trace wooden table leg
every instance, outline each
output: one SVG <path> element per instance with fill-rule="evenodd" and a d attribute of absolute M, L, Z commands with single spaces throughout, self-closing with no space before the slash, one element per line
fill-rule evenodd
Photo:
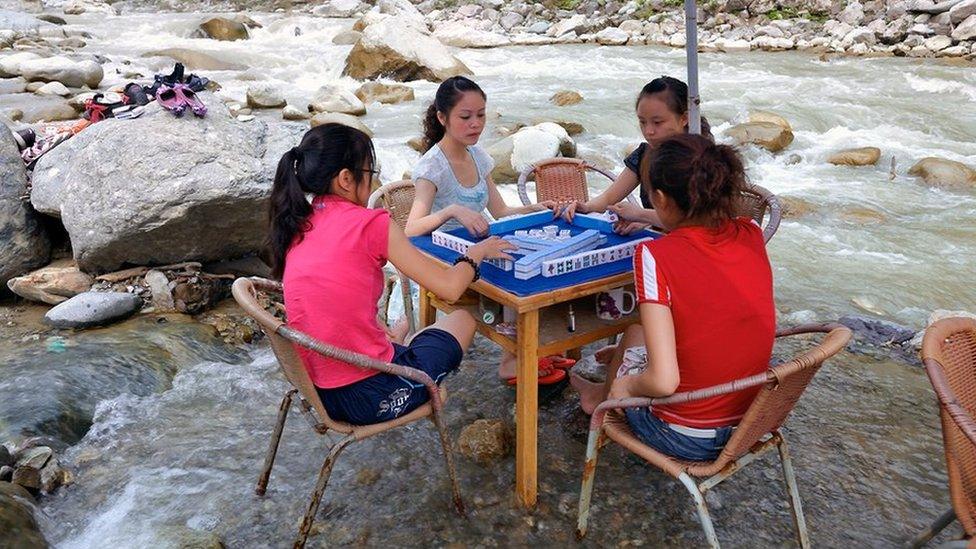
<path fill-rule="evenodd" d="M 419 302 L 418 321 L 419 323 L 418 330 L 425 328 L 433 324 L 436 320 L 436 309 L 432 304 L 429 295 L 428 290 L 421 285 L 419 288 Z"/>
<path fill-rule="evenodd" d="M 539 313 L 537 309 L 519 314 L 517 321 L 517 342 L 518 346 L 517 361 L 516 442 L 516 495 L 520 504 L 530 508 L 535 506 L 537 493 L 537 440 L 538 418 L 538 359 Z"/>

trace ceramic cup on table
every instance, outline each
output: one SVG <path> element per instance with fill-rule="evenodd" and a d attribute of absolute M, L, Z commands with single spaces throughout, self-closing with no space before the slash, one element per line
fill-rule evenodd
<path fill-rule="evenodd" d="M 603 292 L 598 293 L 596 297 L 596 308 L 597 316 L 602 320 L 617 320 L 623 316 L 632 313 L 636 306 L 636 299 L 634 294 L 621 288 L 618 288 Z M 625 305 L 629 298 L 629 306 Z"/>

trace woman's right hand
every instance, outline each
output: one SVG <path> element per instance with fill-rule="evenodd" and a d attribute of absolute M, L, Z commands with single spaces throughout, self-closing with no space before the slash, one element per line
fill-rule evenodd
<path fill-rule="evenodd" d="M 505 252 L 516 250 L 517 246 L 512 243 L 497 236 L 492 236 L 472 246 L 467 251 L 466 255 L 478 263 L 484 259 L 505 259 L 512 260 L 513 258 Z"/>
<path fill-rule="evenodd" d="M 588 213 L 588 209 L 586 203 L 573 200 L 567 203 L 562 204 L 554 210 L 556 213 L 556 217 L 561 217 L 568 222 L 571 222 L 576 213 Z"/>
<path fill-rule="evenodd" d="M 471 235 L 478 237 L 486 235 L 489 228 L 488 223 L 484 216 L 465 207 L 460 205 L 454 205 L 451 214 L 458 222 L 468 230 Z"/>

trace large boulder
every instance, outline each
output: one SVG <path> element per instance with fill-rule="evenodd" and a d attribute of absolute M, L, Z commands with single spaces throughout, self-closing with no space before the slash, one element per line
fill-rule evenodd
<path fill-rule="evenodd" d="M 512 154 L 514 147 L 513 136 L 509 135 L 494 143 L 488 146 L 486 150 L 493 159 L 494 167 L 491 173 L 492 178 L 495 183 L 506 183 L 515 182 L 520 174 L 512 168 Z"/>
<path fill-rule="evenodd" d="M 252 108 L 280 108 L 285 106 L 287 102 L 279 88 L 273 84 L 261 82 L 249 85 L 246 92 L 246 101 L 248 106 Z"/>
<path fill-rule="evenodd" d="M 58 56 L 48 58 L 25 60 L 19 64 L 20 75 L 29 81 L 60 82 L 66 86 L 76 88 L 84 86 L 95 88 L 99 85 L 104 75 L 101 65 L 92 60 L 75 61 L 65 57 Z"/>
<path fill-rule="evenodd" d="M 206 21 L 200 25 L 199 29 L 206 37 L 222 41 L 235 41 L 249 38 L 248 28 L 241 22 L 219 17 L 215 17 Z"/>
<path fill-rule="evenodd" d="M 362 33 L 352 30 L 342 31 L 333 37 L 332 42 L 335 45 L 353 45 L 357 43 L 362 36 Z"/>
<path fill-rule="evenodd" d="M 60 217 L 69 235 L 77 264 L 87 272 L 115 269 L 125 263 L 148 265 L 193 260 L 217 260 L 246 255 L 261 249 L 265 235 L 264 218 L 273 170 L 262 161 L 274 142 L 268 136 L 268 127 L 258 120 L 244 125 L 232 118 L 227 108 L 209 92 L 201 92 L 200 96 L 210 109 L 205 119 L 186 116 L 179 120 L 153 103 L 147 106 L 144 116 L 130 120 L 109 119 L 93 126 L 44 155 L 35 167 L 31 200 L 37 210 Z"/>
<path fill-rule="evenodd" d="M 356 94 L 336 85 L 328 84 L 319 88 L 308 106 L 309 111 L 315 113 L 324 112 L 339 113 L 357 116 L 365 115 L 367 111 L 364 103 Z"/>
<path fill-rule="evenodd" d="M 953 25 L 958 25 L 971 16 L 976 15 L 976 0 L 963 0 L 963 1 L 955 5 L 949 10 L 950 20 Z"/>
<path fill-rule="evenodd" d="M 415 94 L 413 88 L 400 84 L 387 84 L 373 81 L 364 83 L 356 90 L 355 94 L 363 103 L 378 102 L 384 104 L 394 104 L 406 101 L 411 101 L 415 99 Z"/>
<path fill-rule="evenodd" d="M 26 170 L 10 131 L 0 131 L 0 285 L 0 293 L 6 290 L 8 280 L 46 264 L 49 260 L 51 247 L 49 238 L 41 223 L 40 217 L 23 197 L 26 193 L 27 179 Z"/>
<path fill-rule="evenodd" d="M 749 114 L 748 122 L 733 126 L 726 131 L 726 135 L 730 136 L 739 144 L 754 144 L 773 152 L 778 152 L 784 149 L 793 141 L 794 137 L 790 123 L 778 114 L 761 111 L 754 111 Z"/>
<path fill-rule="evenodd" d="M 80 271 L 73 260 L 59 260 L 45 267 L 22 276 L 10 279 L 7 283 L 8 288 L 15 294 L 25 299 L 56 305 L 74 296 L 89 290 L 94 283 L 94 279 L 89 275 Z"/>
<path fill-rule="evenodd" d="M 20 112 L 20 122 L 31 123 L 42 121 L 57 121 L 70 120 L 78 118 L 78 111 L 66 100 L 57 96 L 41 96 L 31 93 L 15 93 L 11 94 L 0 95 L 0 111 L 10 116 L 16 111 Z"/>
<path fill-rule="evenodd" d="M 595 38 L 598 43 L 602 45 L 625 45 L 630 38 L 630 34 L 621 28 L 607 27 L 595 34 Z"/>
<path fill-rule="evenodd" d="M 401 81 L 426 80 L 438 82 L 457 75 L 471 75 L 472 71 L 448 51 L 445 46 L 436 39 L 394 15 L 371 24 L 364 29 L 362 38 L 354 45 L 347 59 L 344 74 L 357 79 L 372 79 L 385 76 Z"/>
<path fill-rule="evenodd" d="M 519 173 L 531 165 L 542 160 L 562 156 L 570 157 L 575 156 L 576 148 L 574 143 L 564 128 L 554 123 L 546 122 L 537 125 L 522 128 L 512 136 L 511 166 L 514 172 Z"/>
<path fill-rule="evenodd" d="M 976 14 L 971 15 L 955 27 L 951 35 L 954 40 L 959 41 L 971 40 L 976 38 Z"/>
<path fill-rule="evenodd" d="M 361 4 L 360 0 L 328 0 L 313 9 L 312 13 L 318 16 L 326 17 L 345 18 L 353 17 L 361 11 Z"/>
<path fill-rule="evenodd" d="M 52 24 L 44 21 L 32 15 L 22 12 L 6 10 L 0 10 L 0 29 L 8 30 L 23 34 L 37 32 L 45 28 L 55 28 Z"/>
<path fill-rule="evenodd" d="M 827 158 L 827 162 L 834 165 L 863 166 L 875 165 L 880 158 L 881 150 L 876 147 L 863 147 L 861 148 L 846 149 L 832 154 Z"/>
<path fill-rule="evenodd" d="M 327 113 L 319 113 L 311 117 L 310 126 L 313 127 L 329 123 L 336 123 L 348 126 L 359 130 L 372 138 L 373 132 L 357 118 L 350 115 L 339 113 Z"/>
<path fill-rule="evenodd" d="M 438 26 L 432 35 L 442 43 L 450 46 L 462 48 L 489 48 L 510 45 L 511 41 L 508 37 L 493 32 L 477 29 L 459 21 L 451 21 Z"/>
<path fill-rule="evenodd" d="M 919 161 L 909 169 L 909 175 L 921 177 L 926 184 L 943 187 L 976 186 L 976 170 L 960 162 L 934 157 L 926 157 Z"/>

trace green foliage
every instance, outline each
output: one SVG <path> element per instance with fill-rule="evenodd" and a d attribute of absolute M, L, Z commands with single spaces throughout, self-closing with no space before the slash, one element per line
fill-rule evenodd
<path fill-rule="evenodd" d="M 536 0 L 536 3 L 539 3 L 549 9 L 558 9 L 562 10 L 573 11 L 581 4 L 582 0 Z M 449 1 L 455 2 L 458 0 L 446 0 Z"/>
<path fill-rule="evenodd" d="M 680 7 L 684 5 L 684 0 L 664 0 L 663 4 L 668 7 Z"/>

